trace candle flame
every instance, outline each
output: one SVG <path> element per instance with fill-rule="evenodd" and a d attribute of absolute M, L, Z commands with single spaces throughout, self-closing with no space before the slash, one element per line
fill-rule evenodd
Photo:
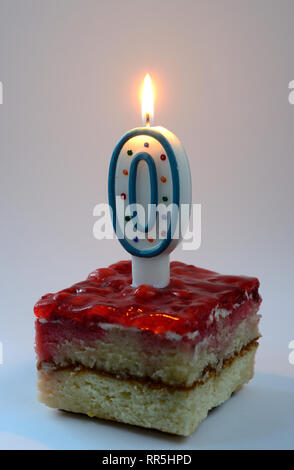
<path fill-rule="evenodd" d="M 144 125 L 145 125 L 150 128 L 150 124 L 154 114 L 153 94 L 151 78 L 149 74 L 146 74 L 144 81 L 142 99 L 142 117 Z"/>

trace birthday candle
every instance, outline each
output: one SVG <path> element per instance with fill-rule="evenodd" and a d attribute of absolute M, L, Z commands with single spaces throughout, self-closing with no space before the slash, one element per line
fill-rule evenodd
<path fill-rule="evenodd" d="M 110 164 L 108 181 L 109 195 L 109 202 L 112 209 L 112 217 L 114 229 L 122 245 L 132 256 L 132 286 L 147 284 L 162 288 L 169 284 L 169 255 L 179 242 L 183 233 L 184 223 L 180 224 L 180 218 L 185 214 L 188 223 L 189 208 L 191 203 L 191 176 L 188 160 L 184 149 L 180 141 L 173 133 L 161 126 L 151 127 L 151 122 L 153 115 L 153 102 L 150 76 L 145 77 L 142 105 L 142 116 L 147 126 L 133 129 L 126 133 L 119 141 L 114 149 Z"/>

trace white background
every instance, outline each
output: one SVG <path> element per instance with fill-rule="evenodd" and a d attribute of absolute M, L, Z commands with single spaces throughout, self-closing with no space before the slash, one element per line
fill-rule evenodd
<path fill-rule="evenodd" d="M 174 251 L 173 258 L 224 273 L 254 275 L 260 279 L 263 299 L 261 329 L 263 336 L 257 358 L 256 371 L 294 377 L 294 366 L 289 363 L 289 342 L 294 338 L 293 285 L 293 176 L 294 106 L 288 102 L 288 84 L 294 77 L 293 49 L 294 33 L 293 25 L 294 3 L 286 0 L 212 1 L 177 0 L 121 1 L 68 0 L 32 1 L 0 0 L 0 79 L 3 83 L 3 103 L 0 107 L 1 209 L 1 258 L 0 339 L 3 344 L 4 365 L 0 366 L 0 385 L 13 376 L 16 388 L 22 388 L 14 368 L 21 363 L 29 375 L 27 399 L 35 398 L 33 372 L 34 356 L 33 305 L 42 294 L 56 291 L 86 277 L 91 270 L 128 257 L 117 241 L 96 241 L 92 234 L 94 205 L 107 201 L 107 177 L 109 161 L 115 144 L 124 132 L 141 124 L 139 89 L 146 72 L 150 73 L 156 86 L 155 125 L 164 125 L 179 136 L 189 156 L 193 182 L 193 202 L 202 204 L 202 247 L 195 252 Z M 8 390 L 1 404 L 7 408 L 17 402 Z"/>

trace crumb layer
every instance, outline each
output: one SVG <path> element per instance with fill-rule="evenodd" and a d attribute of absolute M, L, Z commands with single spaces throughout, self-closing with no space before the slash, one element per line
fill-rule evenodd
<path fill-rule="evenodd" d="M 231 395 L 252 378 L 254 370 L 254 358 L 258 343 L 252 342 L 231 359 L 224 362 L 221 371 L 210 371 L 204 383 L 199 382 L 188 388 L 178 388 L 141 380 L 117 378 L 84 368 L 78 369 L 64 369 L 56 370 L 45 367 L 38 370 L 39 400 L 50 407 L 72 412 L 85 414 L 91 417 L 102 418 L 159 430 L 170 433 L 185 436 L 190 435 L 206 417 L 209 410 L 226 401 Z"/>

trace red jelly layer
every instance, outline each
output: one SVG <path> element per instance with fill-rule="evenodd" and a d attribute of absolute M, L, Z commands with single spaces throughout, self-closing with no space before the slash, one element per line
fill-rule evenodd
<path fill-rule="evenodd" d="M 97 269 L 84 281 L 76 284 L 55 294 L 46 294 L 36 304 L 34 310 L 36 316 L 40 319 L 45 319 L 49 321 L 68 320 L 84 328 L 92 328 L 102 322 L 137 328 L 157 334 L 163 334 L 170 331 L 183 335 L 196 330 L 202 335 L 210 323 L 209 317 L 214 308 L 226 309 L 230 311 L 250 298 L 250 303 L 260 304 L 261 300 L 258 292 L 259 280 L 251 277 L 223 275 L 179 262 L 171 262 L 171 279 L 168 287 L 160 289 L 145 285 L 135 288 L 131 286 L 131 261 L 121 261 L 107 268 Z"/>

